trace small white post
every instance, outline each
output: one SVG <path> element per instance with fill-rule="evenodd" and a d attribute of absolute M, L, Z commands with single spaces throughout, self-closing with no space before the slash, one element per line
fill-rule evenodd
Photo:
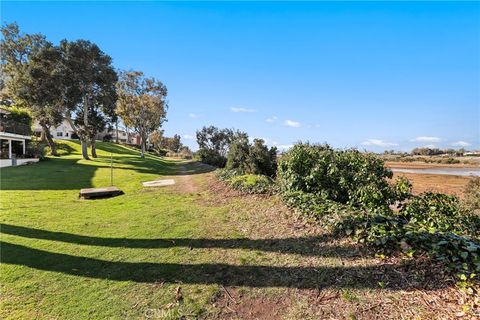
<path fill-rule="evenodd" d="M 8 140 L 9 148 L 9 159 L 13 158 L 12 157 L 12 142 L 11 144 L 12 140 L 10 139 Z"/>
<path fill-rule="evenodd" d="M 23 140 L 23 145 L 22 143 L 23 149 L 23 155 L 25 155 L 26 151 L 26 140 Z"/>
<path fill-rule="evenodd" d="M 111 153 L 111 186 L 113 186 L 113 153 Z"/>

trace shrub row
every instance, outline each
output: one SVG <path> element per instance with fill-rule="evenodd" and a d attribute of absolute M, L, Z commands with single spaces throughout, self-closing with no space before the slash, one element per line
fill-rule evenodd
<path fill-rule="evenodd" d="M 388 252 L 401 250 L 412 256 L 417 251 L 426 252 L 433 258 L 443 262 L 447 269 L 460 275 L 461 280 L 475 278 L 475 273 L 480 272 L 480 201 L 480 178 L 472 180 L 465 193 L 466 198 L 463 204 L 457 197 L 436 193 L 425 193 L 419 196 L 412 196 L 410 183 L 405 177 L 391 184 L 386 180 L 392 178 L 392 173 L 377 156 L 352 150 L 335 150 L 327 145 L 314 145 L 299 143 L 283 156 L 278 164 L 277 185 L 268 177 L 256 175 L 243 175 L 244 171 L 240 168 L 218 170 L 216 175 L 236 189 L 248 193 L 265 193 L 279 190 L 284 203 L 289 207 L 312 216 L 335 233 L 354 237 L 358 242 L 367 244 L 381 251 Z M 399 210 L 392 210 L 394 203 Z"/>
<path fill-rule="evenodd" d="M 252 194 L 259 194 L 272 193 L 274 189 L 274 183 L 272 179 L 264 175 L 242 174 L 238 170 L 220 169 L 217 172 L 217 177 L 221 180 L 225 182 L 234 189 L 247 193 Z"/>

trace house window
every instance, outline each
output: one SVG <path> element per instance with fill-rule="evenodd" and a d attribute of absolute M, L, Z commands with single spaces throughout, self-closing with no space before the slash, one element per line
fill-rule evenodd
<path fill-rule="evenodd" d="M 63 132 L 57 132 L 57 137 L 62 137 L 63 136 Z"/>
<path fill-rule="evenodd" d="M 65 137 L 68 137 L 69 135 L 69 133 L 67 131 L 65 134 Z"/>

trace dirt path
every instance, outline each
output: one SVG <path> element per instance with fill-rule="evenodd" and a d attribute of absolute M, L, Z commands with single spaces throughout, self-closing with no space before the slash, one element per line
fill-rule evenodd
<path fill-rule="evenodd" d="M 193 176 L 192 174 L 188 174 L 188 169 L 187 165 L 182 164 L 179 169 L 179 175 L 175 178 L 176 182 L 176 187 L 175 185 L 176 190 L 177 190 L 182 193 L 193 193 L 198 192 L 198 188 L 196 184 L 194 182 Z"/>

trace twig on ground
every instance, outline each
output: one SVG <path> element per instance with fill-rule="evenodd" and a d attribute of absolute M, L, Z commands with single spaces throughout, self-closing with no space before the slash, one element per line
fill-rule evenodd
<path fill-rule="evenodd" d="M 222 285 L 222 289 L 226 292 L 228 296 L 235 304 L 237 303 L 235 299 L 234 299 L 226 288 Z"/>

